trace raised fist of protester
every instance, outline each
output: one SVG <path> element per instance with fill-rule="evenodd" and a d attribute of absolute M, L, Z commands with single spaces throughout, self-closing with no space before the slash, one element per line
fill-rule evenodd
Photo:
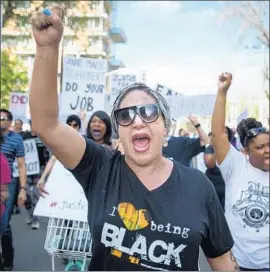
<path fill-rule="evenodd" d="M 199 122 L 196 116 L 192 116 L 191 113 L 188 118 L 189 118 L 190 122 L 194 125 L 192 126 L 195 126 L 199 124 Z"/>
<path fill-rule="evenodd" d="M 219 91 L 221 91 L 225 93 L 226 94 L 231 84 L 232 80 L 232 74 L 230 73 L 222 73 L 219 77 L 218 87 Z"/>
<path fill-rule="evenodd" d="M 86 111 L 85 110 L 81 110 L 78 114 L 81 120 L 84 121 L 86 118 Z"/>
<path fill-rule="evenodd" d="M 33 31 L 33 35 L 36 41 L 37 47 L 54 47 L 59 46 L 62 36 L 64 27 L 63 25 L 64 9 L 59 5 L 55 4 L 37 12 L 32 16 L 31 21 Z"/>

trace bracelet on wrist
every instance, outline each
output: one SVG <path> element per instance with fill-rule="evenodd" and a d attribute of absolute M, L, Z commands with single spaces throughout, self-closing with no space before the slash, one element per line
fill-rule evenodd
<path fill-rule="evenodd" d="M 20 190 L 25 190 L 26 191 L 27 190 L 26 187 L 22 186 L 21 185 Z"/>
<path fill-rule="evenodd" d="M 202 125 L 199 123 L 197 124 L 193 127 L 198 128 Z"/>

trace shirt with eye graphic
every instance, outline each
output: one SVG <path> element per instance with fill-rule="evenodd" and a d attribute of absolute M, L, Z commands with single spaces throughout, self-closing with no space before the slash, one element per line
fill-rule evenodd
<path fill-rule="evenodd" d="M 252 166 L 246 156 L 237 150 L 231 145 L 230 149 L 225 159 L 219 167 L 225 183 L 225 194 L 226 198 L 225 205 L 225 215 L 235 241 L 235 245 L 233 248 L 233 252 L 238 262 L 241 267 L 247 267 L 252 269 L 259 268 L 270 268 L 269 257 L 270 253 L 269 244 L 270 235 L 269 234 L 269 224 L 270 220 L 269 213 L 269 172 L 263 171 Z"/>
<path fill-rule="evenodd" d="M 188 168 L 175 161 L 171 175 L 165 183 L 156 189 L 150 191 L 145 187 L 126 163 L 124 157 L 119 152 L 111 151 L 99 145 L 94 144 L 92 140 L 87 140 L 87 145 L 84 156 L 79 164 L 72 172 L 83 188 L 89 203 L 88 211 L 88 219 L 93 242 L 91 263 L 88 270 L 133 270 L 198 270 L 199 247 L 201 246 L 207 257 L 212 258 L 219 257 L 231 249 L 234 244 L 220 204 L 212 184 L 203 173 L 197 170 Z"/>

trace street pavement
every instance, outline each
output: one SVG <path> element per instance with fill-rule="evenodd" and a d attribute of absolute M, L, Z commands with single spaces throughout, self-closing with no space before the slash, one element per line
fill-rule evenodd
<path fill-rule="evenodd" d="M 14 238 L 15 255 L 14 268 L 15 271 L 52 271 L 51 263 L 51 259 L 48 253 L 44 249 L 44 245 L 46 234 L 48 219 L 44 218 L 41 218 L 40 230 L 32 230 L 30 226 L 26 224 L 26 213 L 24 210 L 18 215 L 13 215 L 11 221 Z M 211 270 L 201 251 L 199 264 L 202 271 L 207 271 Z M 56 271 L 65 271 L 65 265 L 62 260 L 56 259 L 55 263 L 56 267 Z"/>

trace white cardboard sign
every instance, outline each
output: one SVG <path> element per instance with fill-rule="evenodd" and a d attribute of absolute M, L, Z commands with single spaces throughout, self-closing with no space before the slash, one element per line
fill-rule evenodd
<path fill-rule="evenodd" d="M 184 95 L 173 90 L 165 86 L 166 85 L 157 84 L 156 90 L 161 92 L 167 101 L 170 107 L 172 119 L 177 119 L 182 116 L 186 116 L 190 114 L 199 116 L 203 116 L 212 115 L 216 97 L 215 95 L 198 95 L 190 96 Z"/>
<path fill-rule="evenodd" d="M 134 74 L 115 74 L 110 76 L 109 75 L 110 89 L 110 93 L 107 97 L 106 104 L 106 111 L 110 114 L 112 110 L 113 105 L 115 101 L 115 100 L 120 92 L 122 90 L 127 87 L 136 82 L 137 78 L 138 77 Z"/>
<path fill-rule="evenodd" d="M 118 95 L 120 91 L 127 87 L 128 86 L 136 82 L 136 75 L 122 74 L 116 74 L 110 76 L 110 82 L 111 92 L 110 94 L 114 95 Z"/>
<path fill-rule="evenodd" d="M 9 111 L 12 112 L 14 120 L 15 119 L 19 119 L 26 120 L 26 113 L 28 105 L 29 98 L 28 97 L 28 93 L 12 92 L 10 94 Z"/>
<path fill-rule="evenodd" d="M 78 58 L 65 56 L 63 62 L 63 76 L 62 89 L 60 103 L 60 115 L 67 116 L 73 113 L 77 114 L 81 110 L 87 111 L 86 112 L 87 117 L 91 116 L 94 111 L 99 110 L 104 110 L 105 106 L 105 89 L 106 83 L 107 61 L 102 59 Z"/>
<path fill-rule="evenodd" d="M 80 221 L 87 222 L 88 203 L 85 196 L 84 192 L 82 188 L 78 182 L 70 172 L 58 161 L 56 161 L 51 173 L 46 184 L 45 189 L 50 193 L 44 198 L 40 198 L 38 202 L 34 211 L 34 215 L 39 216 L 57 218 L 63 219 L 76 220 Z"/>
<path fill-rule="evenodd" d="M 25 158 L 27 176 L 34 175 L 36 175 L 40 173 L 40 166 L 38 153 L 35 139 L 24 140 Z M 13 177 L 19 177 L 18 165 L 16 159 L 13 165 Z"/>

